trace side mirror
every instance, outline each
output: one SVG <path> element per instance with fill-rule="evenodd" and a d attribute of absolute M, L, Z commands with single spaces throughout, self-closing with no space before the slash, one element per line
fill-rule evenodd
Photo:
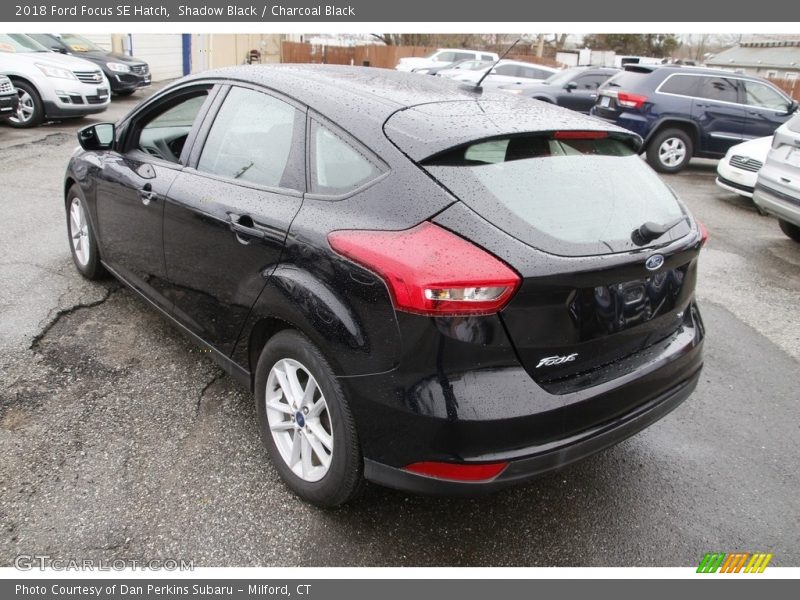
<path fill-rule="evenodd" d="M 799 104 L 797 100 L 792 100 L 788 107 L 787 112 L 788 115 L 794 114 L 798 109 Z"/>
<path fill-rule="evenodd" d="M 574 81 L 572 81 L 567 83 L 564 87 L 567 91 L 571 91 L 577 89 L 578 87 L 577 83 Z"/>
<path fill-rule="evenodd" d="M 115 125 L 111 123 L 99 123 L 81 129 L 78 133 L 78 140 L 81 147 L 85 150 L 90 151 L 107 150 L 112 148 L 115 140 Z"/>
<path fill-rule="evenodd" d="M 68 54 L 68 53 L 67 49 L 60 46 L 52 46 L 51 49 L 52 50 L 59 53 L 64 54 Z"/>

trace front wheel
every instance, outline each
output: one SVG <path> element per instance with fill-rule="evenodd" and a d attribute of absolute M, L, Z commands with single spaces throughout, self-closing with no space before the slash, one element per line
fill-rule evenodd
<path fill-rule="evenodd" d="M 79 186 L 73 185 L 68 191 L 66 203 L 67 215 L 67 227 L 72 257 L 74 263 L 81 275 L 90 280 L 100 279 L 106 275 L 105 269 L 101 263 L 95 235 L 88 216 L 88 208 Z"/>
<path fill-rule="evenodd" d="M 781 219 L 779 219 L 779 225 L 784 234 L 796 242 L 800 242 L 800 227 L 789 222 Z"/>
<path fill-rule="evenodd" d="M 275 335 L 266 345 L 258 362 L 255 383 L 256 412 L 262 440 L 268 450 L 274 465 L 284 481 L 299 497 L 319 506 L 330 507 L 343 504 L 357 495 L 363 483 L 363 465 L 354 421 L 344 394 L 324 356 L 306 337 L 295 331 L 285 330 Z"/>
<path fill-rule="evenodd" d="M 34 127 L 42 123 L 44 119 L 44 107 L 40 96 L 37 90 L 27 82 L 15 81 L 14 85 L 17 90 L 19 99 L 18 111 L 8 118 L 8 122 L 12 127 L 19 128 L 27 128 Z"/>
<path fill-rule="evenodd" d="M 693 145 L 691 137 L 684 131 L 680 129 L 668 129 L 659 133 L 649 142 L 646 155 L 648 163 L 657 171 L 665 173 L 676 173 L 682 170 L 689 162 L 693 154 Z"/>

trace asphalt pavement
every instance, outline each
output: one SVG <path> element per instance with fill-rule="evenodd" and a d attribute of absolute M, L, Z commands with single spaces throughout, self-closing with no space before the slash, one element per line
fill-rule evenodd
<path fill-rule="evenodd" d="M 800 245 L 784 237 L 773 218 L 759 216 L 751 202 L 715 187 L 713 161 L 696 161 L 683 174 L 664 177 L 711 232 L 701 259 L 698 295 L 707 330 L 704 371 L 696 393 L 668 417 L 618 446 L 530 484 L 488 496 L 459 500 L 414 496 L 372 486 L 355 503 L 336 510 L 319 510 L 296 499 L 281 483 L 258 439 L 252 397 L 143 303 L 111 280 L 94 284 L 81 279 L 70 262 L 61 182 L 79 124 L 73 122 L 20 131 L 0 126 L 0 182 L 3 222 L 0 292 L 0 566 L 10 566 L 18 554 L 44 554 L 65 558 L 183 559 L 210 566 L 691 566 L 709 551 L 774 552 L 773 565 L 800 566 L 800 408 L 798 403 L 800 347 Z M 142 97 L 115 100 L 109 112 L 84 122 L 116 120 Z"/>

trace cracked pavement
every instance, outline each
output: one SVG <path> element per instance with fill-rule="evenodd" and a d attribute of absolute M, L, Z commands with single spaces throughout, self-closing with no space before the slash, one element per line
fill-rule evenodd
<path fill-rule="evenodd" d="M 303 504 L 283 487 L 258 439 L 251 396 L 135 296 L 111 280 L 95 283 L 82 281 L 70 261 L 61 193 L 63 169 L 75 144 L 71 123 L 20 133 L 0 126 L 0 182 L 5 220 L 0 275 L 0 564 L 7 567 L 19 553 L 42 553 L 64 558 L 193 559 L 198 566 L 360 566 L 364 565 L 465 566 L 664 566 L 695 565 L 706 551 L 771 551 L 774 565 L 800 565 L 799 383 L 800 321 L 796 316 L 800 285 L 800 246 L 783 237 L 774 220 L 758 216 L 751 204 L 714 187 L 713 162 L 699 161 L 683 174 L 666 178 L 712 233 L 703 255 L 698 293 L 708 332 L 705 370 L 696 394 L 667 418 L 619 446 L 531 484 L 486 497 L 457 500 L 411 496 L 371 486 L 357 502 L 340 510 L 324 511 Z"/>

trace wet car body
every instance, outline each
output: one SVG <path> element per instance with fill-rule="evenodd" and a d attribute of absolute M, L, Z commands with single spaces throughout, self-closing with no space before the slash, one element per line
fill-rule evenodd
<path fill-rule="evenodd" d="M 635 145 L 638 139 L 623 130 L 562 109 L 502 95 L 485 95 L 439 79 L 361 68 L 278 66 L 225 69 L 188 78 L 160 92 L 117 126 L 117 148 L 106 152 L 79 152 L 70 161 L 65 188 L 77 183 L 86 197 L 103 264 L 204 347 L 234 377 L 253 390 L 258 354 L 272 336 L 288 328 L 300 331 L 324 353 L 352 408 L 366 479 L 402 489 L 436 493 L 464 493 L 494 489 L 563 466 L 624 439 L 668 413 L 687 398 L 696 385 L 702 363 L 703 326 L 694 299 L 697 260 L 704 236 L 688 213 L 678 228 L 642 248 L 624 239 L 610 251 L 591 243 L 577 253 L 519 238 L 512 215 L 493 215 L 477 200 L 466 202 L 423 164 L 475 140 L 546 132 L 594 130 Z M 501 260 L 518 274 L 518 287 L 502 309 L 485 314 L 422 315 L 396 308 L 396 292 L 378 272 L 332 248 L 332 234 L 341 231 L 395 233 L 423 227 L 443 231 Z M 298 110 L 291 151 L 295 161 L 286 188 L 266 190 L 199 172 L 198 159 L 214 117 L 235 87 L 265 91 Z M 171 97 L 203 89 L 207 96 L 174 165 L 119 148 L 137 117 Z M 308 134 L 321 124 L 345 138 L 373 161 L 377 173 L 366 183 L 345 193 L 314 192 L 308 180 L 314 161 L 307 148 Z M 417 464 L 503 466 L 484 476 L 462 478 L 415 470 Z M 656 272 L 645 266 L 654 253 L 663 258 Z M 143 205 L 141 193 L 146 184 L 151 200 Z"/>

